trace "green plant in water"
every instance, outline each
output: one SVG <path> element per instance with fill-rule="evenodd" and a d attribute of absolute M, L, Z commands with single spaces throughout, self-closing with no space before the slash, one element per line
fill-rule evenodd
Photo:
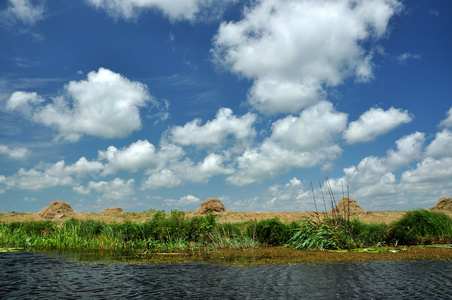
<path fill-rule="evenodd" d="M 319 220 L 315 221 L 313 217 L 306 217 L 300 224 L 300 228 L 294 229 L 295 232 L 288 242 L 288 246 L 292 246 L 294 249 L 301 250 L 317 250 L 340 249 L 348 248 L 347 249 L 355 248 L 362 245 L 360 242 L 353 239 L 350 224 L 347 220 L 340 218 Z"/>

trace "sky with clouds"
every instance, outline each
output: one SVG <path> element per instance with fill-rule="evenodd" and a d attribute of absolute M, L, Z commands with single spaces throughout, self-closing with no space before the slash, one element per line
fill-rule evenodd
<path fill-rule="evenodd" d="M 37 212 L 55 200 L 67 201 L 76 211 L 97 212 L 109 207 L 121 207 L 125 210 L 138 212 L 152 208 L 162 209 L 195 210 L 202 201 L 211 197 L 221 199 L 228 209 L 238 211 L 308 211 L 323 206 L 322 193 L 329 199 L 325 177 L 337 200 L 347 193 L 367 210 L 403 210 L 432 207 L 441 197 L 452 196 L 452 16 L 452 2 L 447 0 L 252 0 L 80 0 L 60 1 L 38 0 L 4 0 L 0 5 L 0 212 Z"/>

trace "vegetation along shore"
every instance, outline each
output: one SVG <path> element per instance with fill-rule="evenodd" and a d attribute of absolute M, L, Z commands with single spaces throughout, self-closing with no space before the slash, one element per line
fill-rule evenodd
<path fill-rule="evenodd" d="M 196 259 L 205 258 L 207 253 L 210 259 L 241 256 L 251 261 L 256 258 L 269 259 L 277 263 L 284 256 L 286 262 L 310 261 L 301 250 L 321 250 L 328 253 L 322 260 L 329 261 L 346 261 L 359 252 L 357 260 L 370 259 L 373 253 L 379 253 L 380 259 L 389 259 L 392 253 L 403 251 L 395 257 L 402 259 L 452 259 L 452 214 L 450 210 L 421 209 L 404 212 L 376 212 L 352 213 L 353 200 L 346 198 L 340 201 L 336 208 L 324 213 L 242 213 L 232 212 L 216 207 L 208 209 L 208 204 L 222 206 L 221 201 L 209 198 L 196 212 L 187 212 L 174 210 L 169 213 L 162 211 L 151 210 L 140 213 L 127 213 L 120 210 L 111 210 L 100 213 L 75 213 L 65 202 L 54 203 L 39 213 L 2 213 L 0 221 L 0 247 L 4 250 L 18 248 L 34 250 L 57 249 L 78 249 L 117 250 L 128 251 L 143 259 L 153 259 L 175 261 L 191 256 L 200 256 Z M 416 247 L 406 255 L 406 248 L 424 244 L 423 248 Z M 58 205 L 67 205 L 66 209 L 53 209 L 53 215 L 51 208 Z M 316 258 L 315 251 L 309 251 L 311 259 Z M 45 213 L 50 213 L 47 219 Z"/>

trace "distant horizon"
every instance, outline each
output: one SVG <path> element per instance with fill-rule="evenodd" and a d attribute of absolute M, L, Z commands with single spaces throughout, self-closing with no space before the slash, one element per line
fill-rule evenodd
<path fill-rule="evenodd" d="M 122 207 L 125 211 L 138 212 L 151 208 L 193 211 L 207 198 L 219 198 L 229 210 L 245 212 L 311 211 L 315 209 L 312 193 L 321 200 L 321 189 L 326 192 L 325 177 L 335 195 L 342 195 L 343 187 L 349 187 L 351 197 L 368 211 L 402 211 L 433 207 L 442 197 L 452 197 L 452 42 L 449 32 L 452 27 L 452 1 L 351 0 L 230 0 L 222 1 L 190 0 L 122 0 L 49 1 L 7 0 L 0 3 L 0 78 L 0 212 L 38 212 L 56 199 L 67 202 L 77 211 L 98 212 L 107 207 Z"/>
<path fill-rule="evenodd" d="M 253 211 L 234 211 L 230 210 L 231 213 L 237 212 L 244 213 L 248 212 L 261 213 L 293 213 L 302 212 L 311 213 L 309 212 L 316 213 L 314 212 L 321 213 L 326 213 L 331 211 L 331 207 L 327 212 L 321 209 L 317 211 L 315 210 L 291 211 L 259 211 L 261 210 Z M 165 211 L 165 213 L 169 213 L 173 210 L 181 211 L 186 212 L 194 212 L 199 206 L 190 210 L 186 209 L 184 210 L 180 210 L 172 208 L 168 209 L 159 209 L 151 207 L 147 209 L 143 209 L 143 211 L 130 211 L 124 210 L 124 213 L 147 213 L 151 210 L 160 211 Z M 57 201 L 61 201 L 63 200 L 56 200 L 56 201 L 52 201 L 48 203 L 48 205 L 42 208 L 37 211 L 14 211 L 8 212 L 0 211 L 0 213 L 38 213 L 47 208 L 50 207 L 50 204 Z M 99 211 L 78 211 L 74 209 L 74 212 L 79 213 L 102 213 L 103 210 L 113 208 L 123 208 L 116 206 L 111 207 L 99 208 Z M 399 211 L 409 211 L 413 210 L 424 209 L 429 210 L 436 206 L 440 200 L 451 197 L 443 197 L 437 201 L 434 206 L 424 207 L 420 207 L 407 210 L 397 210 Z M 357 200 L 350 198 L 348 199 L 355 200 L 366 212 L 376 212 L 393 211 L 397 211 L 395 210 L 368 210 L 363 207 Z M 201 200 L 200 204 L 203 202 L 213 198 L 208 198 L 210 199 Z M 63 201 L 68 204 L 72 207 L 69 202 Z M 343 198 L 335 200 L 338 202 Z M 230 209 L 225 206 L 228 210 Z"/>

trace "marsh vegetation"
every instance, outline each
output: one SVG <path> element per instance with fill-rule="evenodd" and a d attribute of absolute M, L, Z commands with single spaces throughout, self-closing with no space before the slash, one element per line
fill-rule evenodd
<path fill-rule="evenodd" d="M 0 221 L 0 247 L 80 249 L 144 250 L 149 253 L 164 252 L 175 252 L 183 250 L 216 249 L 250 249 L 269 246 L 284 246 L 302 250 L 351 249 L 365 247 L 377 247 L 420 244 L 446 244 L 452 242 L 452 218 L 443 212 L 422 210 L 408 211 L 398 220 L 391 223 L 365 223 L 357 218 L 353 219 L 338 215 L 322 215 L 315 213 L 302 217 L 301 220 L 285 222 L 277 218 L 236 222 L 217 222 L 218 217 L 212 214 L 201 216 L 189 216 L 186 212 L 174 210 L 169 213 L 158 211 L 150 213 L 148 220 L 141 222 L 127 220 L 120 222 L 109 222 L 93 219 L 79 219 L 72 217 L 64 221 L 59 222 L 48 220 L 18 221 Z"/>

